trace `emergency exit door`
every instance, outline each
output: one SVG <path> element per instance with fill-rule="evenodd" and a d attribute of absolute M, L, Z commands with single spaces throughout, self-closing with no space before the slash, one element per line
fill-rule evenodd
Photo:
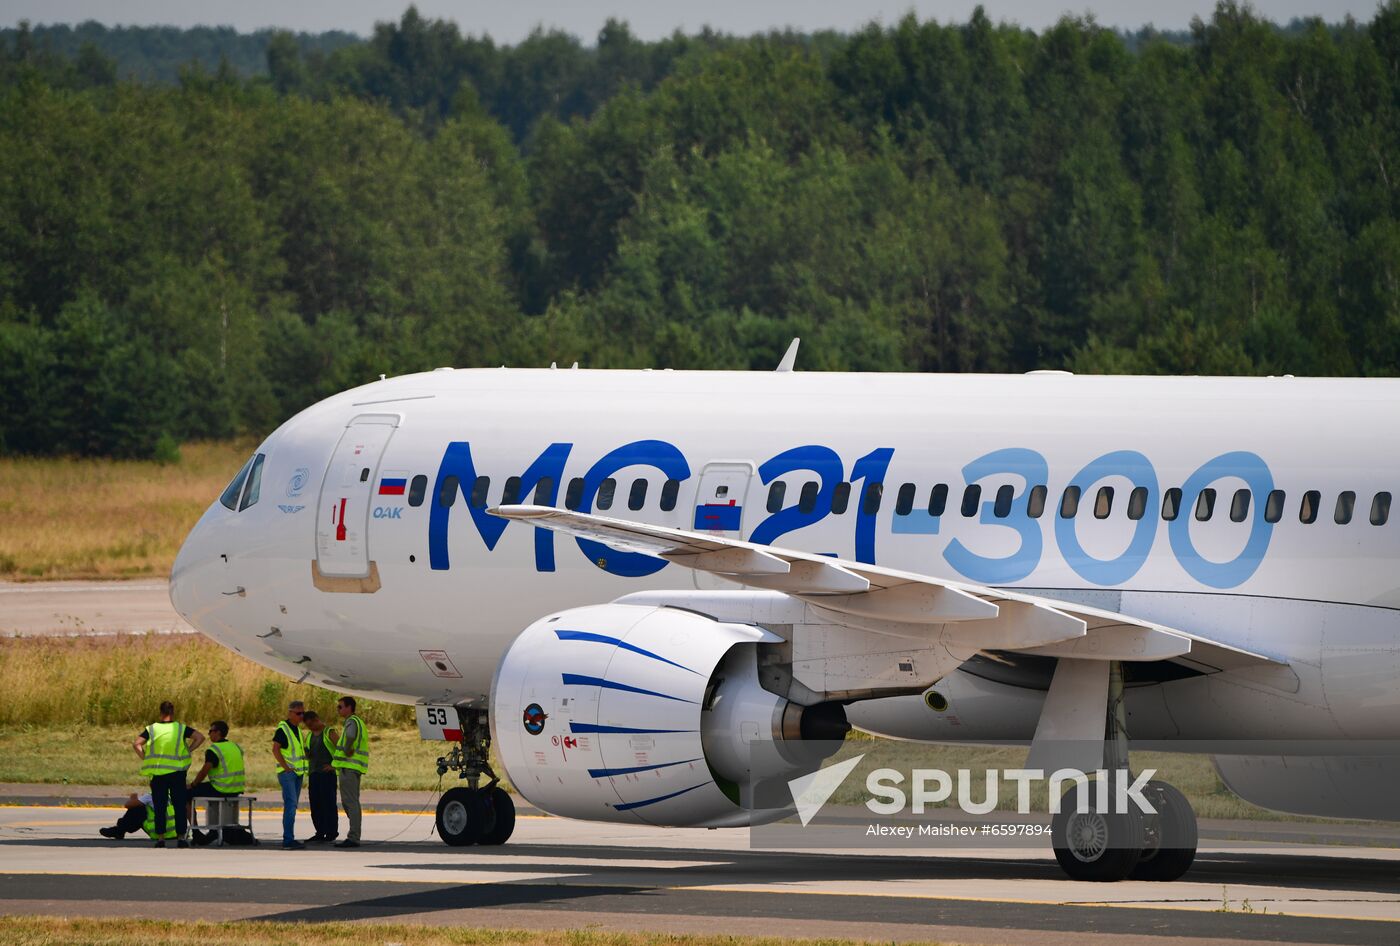
<path fill-rule="evenodd" d="M 328 577 L 363 578 L 370 575 L 370 551 L 368 547 L 368 524 L 378 478 L 380 459 L 399 421 L 399 415 L 360 415 L 350 422 L 336 448 L 322 484 L 317 523 L 317 561 L 320 573 Z"/>
<path fill-rule="evenodd" d="M 696 498 L 693 527 L 696 532 L 743 540 L 748 491 L 756 468 L 750 462 L 723 461 L 708 464 L 703 468 Z M 692 580 L 696 589 L 705 591 L 737 589 L 743 586 L 709 572 L 692 570 Z"/>

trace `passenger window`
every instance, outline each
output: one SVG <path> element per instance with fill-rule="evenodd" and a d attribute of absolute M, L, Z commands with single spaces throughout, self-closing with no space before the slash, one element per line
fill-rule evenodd
<path fill-rule="evenodd" d="M 932 489 L 928 506 L 928 513 L 934 517 L 941 517 L 946 510 L 946 506 L 948 491 L 948 486 L 945 484 L 937 484 Z"/>
<path fill-rule="evenodd" d="M 427 482 L 427 476 L 420 474 L 413 477 L 410 483 L 408 495 L 408 502 L 410 506 L 415 507 L 421 506 L 425 497 Z"/>
<path fill-rule="evenodd" d="M 1387 522 L 1391 503 L 1391 494 L 1387 492 L 1380 492 L 1375 495 L 1371 507 L 1369 520 L 1372 525 L 1379 526 L 1383 525 Z"/>
<path fill-rule="evenodd" d="M 1198 496 L 1195 508 L 1195 518 L 1199 521 L 1208 521 L 1212 516 L 1216 498 L 1216 491 L 1212 488 L 1204 488 Z"/>
<path fill-rule="evenodd" d="M 490 477 L 482 475 L 475 479 L 469 501 L 470 507 L 481 509 L 487 506 L 490 483 Z"/>
<path fill-rule="evenodd" d="M 961 514 L 965 517 L 971 518 L 977 514 L 982 491 L 980 485 L 973 484 L 966 487 L 961 504 Z"/>
<path fill-rule="evenodd" d="M 565 507 L 570 510 L 576 510 L 580 507 L 584 485 L 584 479 L 581 477 L 576 477 L 571 479 L 566 490 L 565 503 Z"/>
<path fill-rule="evenodd" d="M 819 493 L 819 483 L 812 481 L 808 481 L 803 487 L 800 494 L 798 506 L 801 513 L 810 513 L 814 511 Z"/>
<path fill-rule="evenodd" d="M 1074 518 L 1077 513 L 1081 491 L 1079 486 L 1068 486 L 1062 496 L 1059 515 L 1063 519 Z"/>
<path fill-rule="evenodd" d="M 1351 491 L 1343 491 L 1338 496 L 1334 512 L 1334 522 L 1344 525 L 1349 523 L 1353 516 L 1355 501 L 1355 493 Z"/>
<path fill-rule="evenodd" d="M 775 513 L 780 511 L 783 507 L 786 489 L 786 483 L 781 480 L 775 480 L 770 486 L 769 493 L 767 499 L 766 508 L 769 513 Z"/>
<path fill-rule="evenodd" d="M 994 504 L 993 513 L 996 518 L 1007 518 L 1010 513 L 1014 495 L 1014 487 L 1009 484 L 1005 484 L 998 488 Z"/>
<path fill-rule="evenodd" d="M 256 458 L 251 456 L 234 476 L 220 497 L 220 503 L 232 511 L 237 511 L 239 497 L 249 470 Z"/>
<path fill-rule="evenodd" d="M 521 477 L 517 476 L 513 476 L 508 478 L 505 484 L 502 497 L 502 505 L 510 505 L 518 503 L 521 484 Z"/>
<path fill-rule="evenodd" d="M 533 492 L 533 502 L 537 505 L 548 505 L 554 501 L 550 498 L 554 492 L 554 484 L 552 476 L 545 475 L 539 479 Z"/>
<path fill-rule="evenodd" d="M 596 505 L 599 510 L 607 510 L 611 508 L 614 499 L 616 488 L 616 480 L 612 478 L 606 478 L 601 482 L 598 492 Z"/>
<path fill-rule="evenodd" d="M 1315 490 L 1306 491 L 1300 505 L 1299 520 L 1305 524 L 1311 524 L 1317 520 L 1320 504 L 1320 492 Z"/>
<path fill-rule="evenodd" d="M 644 478 L 639 478 L 633 482 L 629 493 L 628 502 L 628 508 L 632 511 L 639 511 L 644 507 L 646 496 L 648 489 L 648 481 Z"/>
<path fill-rule="evenodd" d="M 660 507 L 662 511 L 672 511 L 676 505 L 680 481 L 675 479 L 667 479 L 663 485 L 660 498 Z"/>
<path fill-rule="evenodd" d="M 1249 489 L 1239 489 L 1234 495 L 1231 506 L 1230 519 L 1234 522 L 1243 522 L 1248 516 L 1251 500 L 1251 494 Z"/>
<path fill-rule="evenodd" d="M 905 483 L 900 488 L 897 497 L 895 511 L 895 515 L 900 516 L 908 516 L 912 510 L 917 487 L 912 483 Z"/>
<path fill-rule="evenodd" d="M 1047 494 L 1047 487 L 1043 485 L 1036 485 L 1029 492 L 1027 504 L 1027 514 L 1029 518 L 1038 519 L 1043 515 Z"/>
<path fill-rule="evenodd" d="M 865 515 L 873 515 L 878 513 L 881 504 L 883 488 L 883 483 L 873 482 L 867 484 L 863 492 L 862 511 Z"/>
<path fill-rule="evenodd" d="M 1146 512 L 1148 493 L 1147 487 L 1139 486 L 1131 490 L 1127 511 L 1128 518 L 1134 521 L 1141 520 Z"/>
<path fill-rule="evenodd" d="M 850 491 L 850 483 L 843 481 L 838 483 L 833 492 L 832 503 L 832 513 L 837 515 L 844 514 L 848 507 Z"/>
<path fill-rule="evenodd" d="M 1162 519 L 1166 521 L 1174 521 L 1179 515 L 1182 492 L 1180 488 L 1170 488 L 1164 492 L 1162 508 Z"/>
<path fill-rule="evenodd" d="M 441 507 L 450 507 L 454 505 L 459 488 L 459 478 L 453 474 L 444 478 L 442 485 L 439 492 L 438 502 Z"/>
<path fill-rule="evenodd" d="M 1095 502 L 1094 513 L 1095 518 L 1102 520 L 1108 518 L 1111 512 L 1114 492 L 1113 487 L 1105 486 L 1100 488 L 1097 494 Z"/>
<path fill-rule="evenodd" d="M 1276 489 L 1268 493 L 1264 515 L 1265 521 L 1271 523 L 1276 523 L 1281 520 L 1285 505 L 1286 495 L 1284 491 Z"/>

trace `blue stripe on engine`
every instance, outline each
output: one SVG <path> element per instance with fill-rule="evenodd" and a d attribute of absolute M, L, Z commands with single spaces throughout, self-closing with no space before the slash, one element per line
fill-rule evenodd
<path fill-rule="evenodd" d="M 615 810 L 620 811 L 624 811 L 647 806 L 664 801 L 703 787 L 703 782 L 702 785 L 698 785 L 665 795 L 640 801 L 614 805 Z"/>
<path fill-rule="evenodd" d="M 695 704 L 695 701 L 663 693 L 597 677 L 577 674 L 565 673 L 561 677 L 564 685 L 576 685 L 595 686 L 644 695 L 649 695 L 675 701 Z"/>
<path fill-rule="evenodd" d="M 628 643 L 616 638 L 596 633 L 572 630 L 555 630 L 558 639 L 611 644 L 621 649 L 626 650 L 699 675 L 698 672 L 652 652 Z"/>
<path fill-rule="evenodd" d="M 630 767 L 606 769 L 589 769 L 589 775 L 594 778 L 604 778 L 655 770 L 673 766 L 703 761 L 698 758 L 688 760 Z"/>
<path fill-rule="evenodd" d="M 654 729 L 650 728 L 634 728 L 575 722 L 570 721 L 570 733 L 581 734 L 595 733 L 604 734 L 668 734 L 697 732 L 695 730 Z"/>

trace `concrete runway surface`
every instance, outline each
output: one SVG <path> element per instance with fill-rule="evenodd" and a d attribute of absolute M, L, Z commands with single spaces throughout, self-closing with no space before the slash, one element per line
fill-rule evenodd
<path fill-rule="evenodd" d="M 1400 944 L 1400 852 L 1393 848 L 1209 842 L 1186 878 L 1174 883 L 1087 884 L 1064 880 L 1047 851 L 905 853 L 898 850 L 783 853 L 751 850 L 744 830 L 690 831 L 591 824 L 541 816 L 521 816 L 513 841 L 499 848 L 449 848 L 430 836 L 431 814 L 367 813 L 366 839 L 384 839 L 355 850 L 281 851 L 279 812 L 260 809 L 255 822 L 263 847 L 235 849 L 154 850 L 144 836 L 116 842 L 98 837 L 97 828 L 115 821 L 116 810 L 18 806 L 0 808 L 0 913 L 173 918 L 385 921 L 503 927 L 729 933 L 899 941 L 1077 944 L 1262 942 Z"/>
<path fill-rule="evenodd" d="M 72 581 L 24 583 L 0 582 L 0 636 L 91 635 L 126 633 L 194 633 L 194 629 L 183 620 L 170 604 L 166 579 L 131 581 Z"/>

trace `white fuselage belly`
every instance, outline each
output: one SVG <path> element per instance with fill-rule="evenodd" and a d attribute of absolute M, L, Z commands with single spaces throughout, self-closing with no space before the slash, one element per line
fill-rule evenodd
<path fill-rule="evenodd" d="M 943 577 L 1066 595 L 1287 661 L 1293 674 L 1218 673 L 1134 691 L 1135 735 L 1153 738 L 1394 738 L 1400 735 L 1399 521 L 1370 524 L 1373 498 L 1396 488 L 1400 453 L 1386 435 L 1400 412 L 1400 382 L 1351 380 L 1213 379 L 475 370 L 398 377 L 336 396 L 298 415 L 267 439 L 260 501 L 239 513 L 214 503 L 183 549 L 175 571 L 175 602 L 196 627 L 240 653 L 292 677 L 403 702 L 483 702 L 500 655 L 519 630 L 547 613 L 648 589 L 692 589 L 714 579 L 658 564 L 515 523 L 496 527 L 466 507 L 472 483 L 432 522 L 443 472 L 461 471 L 462 447 L 445 463 L 450 444 L 467 444 L 473 471 L 491 478 L 486 501 L 497 506 L 508 478 L 547 469 L 563 506 L 570 480 L 586 477 L 585 508 L 593 509 L 600 480 L 616 480 L 609 515 L 692 529 L 700 496 L 728 472 L 742 538 Z M 382 455 L 367 459 L 370 481 L 427 476 L 427 496 L 415 507 L 406 495 L 370 496 L 362 552 L 374 565 L 378 590 L 314 587 L 313 562 L 333 550 L 338 481 L 323 481 L 350 422 L 369 413 L 396 418 Z M 874 701 L 851 708 L 860 725 L 908 738 L 1027 737 L 1043 694 L 950 677 L 958 714 L 910 714 L 899 700 Z M 1077 516 L 1060 518 L 1060 498 L 1074 481 L 1084 486 Z M 1163 491 L 1186 486 L 1178 519 L 1163 521 Z M 832 514 L 829 495 L 837 482 L 853 483 L 845 512 Z M 1201 486 L 1217 491 L 1209 521 L 1192 515 Z M 1321 495 L 1316 522 L 1299 522 L 1300 502 L 1314 489 Z M 1026 515 L 1029 488 L 1047 486 L 1043 516 Z M 1264 522 L 1267 493 L 1285 492 L 1280 521 Z M 1338 495 L 1356 494 L 1351 522 L 1333 521 Z M 1127 517 L 1131 492 L 1149 486 L 1145 516 Z M 823 502 L 803 513 L 800 497 L 806 482 L 817 482 Z M 942 516 L 928 514 L 930 489 L 949 486 Z M 666 479 L 681 481 L 673 509 L 659 508 Z M 883 482 L 878 512 L 864 507 L 864 487 Z M 767 509 L 772 479 L 788 484 L 776 513 Z M 900 488 L 915 484 L 913 512 L 899 515 Z M 1098 490 L 1115 490 L 1106 518 L 1095 517 Z M 1231 521 L 1234 496 L 1252 490 L 1242 521 Z M 633 483 L 649 480 L 640 510 L 628 509 Z M 982 487 L 971 518 L 961 511 L 969 484 Z M 997 506 L 998 490 L 1012 486 L 1011 508 Z M 732 474 L 753 466 L 746 491 Z M 982 730 L 968 706 L 988 707 Z"/>

